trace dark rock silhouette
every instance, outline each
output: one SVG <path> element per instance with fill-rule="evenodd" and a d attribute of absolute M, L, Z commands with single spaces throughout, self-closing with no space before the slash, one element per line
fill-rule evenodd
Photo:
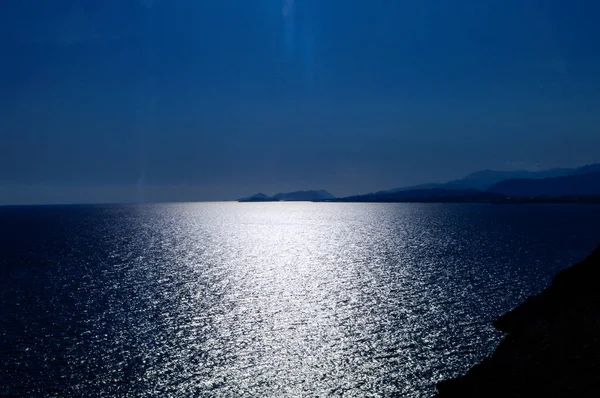
<path fill-rule="evenodd" d="M 486 190 L 498 182 L 509 179 L 525 178 L 530 179 L 537 179 L 557 177 L 569 175 L 577 171 L 577 169 L 563 169 L 554 169 L 539 171 L 505 171 L 485 170 L 472 173 L 461 179 L 460 180 L 452 181 L 448 184 L 459 184 L 473 189 Z"/>
<path fill-rule="evenodd" d="M 409 191 L 421 190 L 440 189 L 471 189 L 471 188 L 458 182 L 450 182 L 446 183 L 433 183 L 423 184 L 406 187 L 389 190 L 375 192 L 375 194 L 388 194 Z"/>
<path fill-rule="evenodd" d="M 278 199 L 275 199 L 266 195 L 262 193 L 258 193 L 249 197 L 239 199 L 238 202 L 261 202 L 274 201 L 278 201 Z"/>
<path fill-rule="evenodd" d="M 587 259 L 559 273 L 548 288 L 537 296 L 528 298 L 525 302 L 496 320 L 493 326 L 507 334 L 493 354 L 474 367 L 464 376 L 438 383 L 436 398 L 463 397 L 585 397 L 597 395 L 600 390 L 600 289 L 598 285 L 600 280 L 600 246 Z"/>
<path fill-rule="evenodd" d="M 414 190 L 394 192 L 378 193 L 343 198 L 335 200 L 341 202 L 489 202 L 503 200 L 505 196 L 493 193 L 464 189 L 460 190 L 440 189 L 427 189 L 423 190 Z"/>
<path fill-rule="evenodd" d="M 300 191 L 285 193 L 279 193 L 273 196 L 275 199 L 283 201 L 316 201 L 332 199 L 336 197 L 324 190 L 311 190 L 307 191 Z"/>
<path fill-rule="evenodd" d="M 279 193 L 271 197 L 261 193 L 245 198 L 239 199 L 240 202 L 293 201 L 375 202 L 445 202 L 466 203 L 470 202 L 507 203 L 600 203 L 600 164 L 593 164 L 573 169 L 554 169 L 542 171 L 503 171 L 485 170 L 472 173 L 461 179 L 441 184 L 425 184 L 341 198 L 336 198 L 325 190 L 316 190 Z"/>
<path fill-rule="evenodd" d="M 335 199 L 335 196 L 324 190 L 311 190 L 307 191 L 300 191 L 285 193 L 279 193 L 271 197 L 261 193 L 259 193 L 249 197 L 239 199 L 238 202 L 260 202 L 283 201 L 319 201 Z"/>
<path fill-rule="evenodd" d="M 492 187 L 488 191 L 512 197 L 549 197 L 582 196 L 600 196 L 600 172 L 595 173 L 578 174 L 561 177 L 541 179 L 513 179 L 500 182 Z"/>
<path fill-rule="evenodd" d="M 581 174 L 596 173 L 600 173 L 600 164 L 590 164 L 592 165 L 587 165 L 579 168 L 571 175 Z"/>
<path fill-rule="evenodd" d="M 558 177 L 595 172 L 600 172 L 600 164 L 593 164 L 577 168 L 560 168 L 537 171 L 528 171 L 524 170 L 516 171 L 507 171 L 485 170 L 474 172 L 462 178 L 444 183 L 439 183 L 423 184 L 383 191 L 376 192 L 376 194 L 392 193 L 411 190 L 438 189 L 450 189 L 454 190 L 461 189 L 472 189 L 485 191 L 501 181 L 513 179 L 541 179 Z"/>

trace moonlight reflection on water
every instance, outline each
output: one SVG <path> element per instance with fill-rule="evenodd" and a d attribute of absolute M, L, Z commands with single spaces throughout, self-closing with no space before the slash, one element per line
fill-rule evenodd
<path fill-rule="evenodd" d="M 0 211 L 4 246 L 2 294 L 6 332 L 2 333 L 1 382 L 8 394 L 50 396 L 245 396 L 430 396 L 436 381 L 465 370 L 492 350 L 499 337 L 490 327 L 491 320 L 546 284 L 557 270 L 584 256 L 595 243 L 594 229 L 600 214 L 594 206 L 561 206 L 422 205 L 414 204 L 213 203 L 201 204 L 37 208 Z"/>

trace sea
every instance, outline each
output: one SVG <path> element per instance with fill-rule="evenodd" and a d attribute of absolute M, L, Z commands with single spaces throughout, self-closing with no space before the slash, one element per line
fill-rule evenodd
<path fill-rule="evenodd" d="M 600 205 L 573 205 L 279 203 L 221 203 L 0 207 L 0 396 L 14 397 L 431 397 L 437 381 L 460 374 L 492 352 L 502 336 L 492 328 L 492 320 L 548 285 L 556 273 L 582 259 L 600 243 Z"/>

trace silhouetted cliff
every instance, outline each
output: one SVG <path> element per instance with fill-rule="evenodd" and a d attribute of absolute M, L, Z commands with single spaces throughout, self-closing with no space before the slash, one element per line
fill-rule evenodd
<path fill-rule="evenodd" d="M 507 334 L 492 356 L 475 366 L 464 376 L 438 383 L 438 398 L 457 397 L 578 397 L 597 396 L 600 389 L 600 246 L 584 261 L 560 272 L 547 289 L 537 296 L 528 298 L 525 302 L 495 321 L 494 326 Z"/>

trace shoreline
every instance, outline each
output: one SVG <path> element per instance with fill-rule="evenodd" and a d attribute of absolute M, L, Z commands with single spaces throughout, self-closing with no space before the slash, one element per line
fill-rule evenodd
<path fill-rule="evenodd" d="M 506 397 L 593 396 L 600 388 L 600 297 L 600 245 L 586 259 L 558 273 L 549 286 L 538 295 L 527 298 L 523 303 L 494 321 L 494 327 L 505 334 L 493 354 L 471 368 L 465 375 L 437 382 L 435 398 L 463 397 Z"/>

